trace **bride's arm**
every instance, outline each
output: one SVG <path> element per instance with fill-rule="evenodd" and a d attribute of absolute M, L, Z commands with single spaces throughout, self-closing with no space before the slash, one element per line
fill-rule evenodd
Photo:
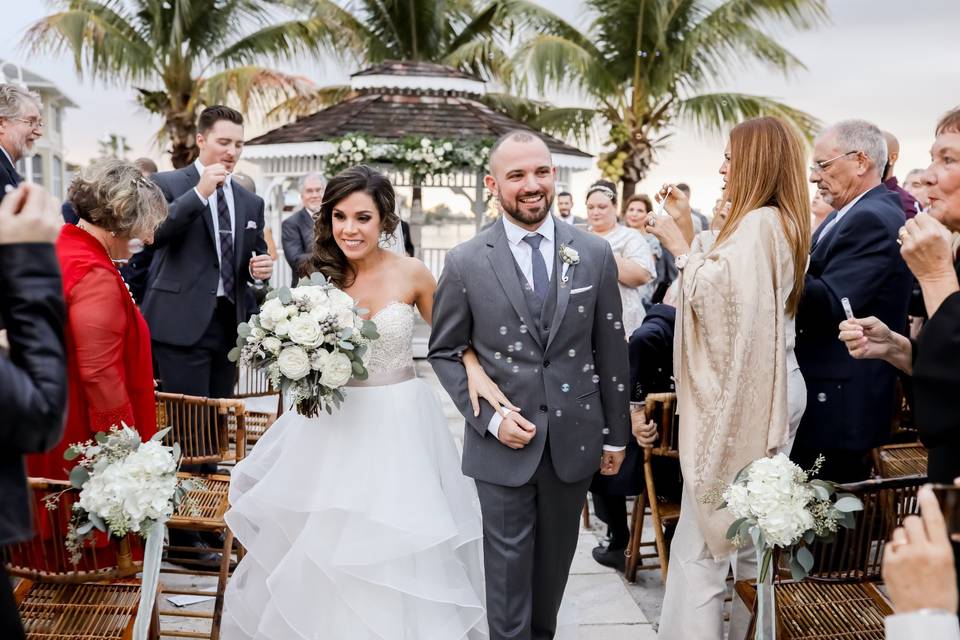
<path fill-rule="evenodd" d="M 519 408 L 511 403 L 492 380 L 487 375 L 472 348 L 468 348 L 462 355 L 462 359 L 467 376 L 467 385 L 474 416 L 479 416 L 480 412 L 479 399 L 483 398 L 498 414 L 502 406 L 518 412 Z M 414 302 L 424 320 L 429 324 L 432 324 L 433 299 L 436 288 L 436 283 L 430 271 L 419 260 L 410 259 L 417 264 L 413 277 L 416 284 L 416 296 Z"/>

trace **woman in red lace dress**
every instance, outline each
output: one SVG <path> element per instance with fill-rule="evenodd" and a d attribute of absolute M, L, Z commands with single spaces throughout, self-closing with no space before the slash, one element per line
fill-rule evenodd
<path fill-rule="evenodd" d="M 76 225 L 65 225 L 55 245 L 62 272 L 68 319 L 66 329 L 69 395 L 66 430 L 62 441 L 48 453 L 28 456 L 28 474 L 33 477 L 64 479 L 71 464 L 64 460 L 63 453 L 70 444 L 91 439 L 94 435 L 122 422 L 136 427 L 145 440 L 156 432 L 156 419 L 150 337 L 147 325 L 135 304 L 118 270 L 138 246 L 152 241 L 154 231 L 167 215 L 165 201 L 158 187 L 144 178 L 134 164 L 108 159 L 95 164 L 74 179 L 67 196 L 81 218 Z"/>

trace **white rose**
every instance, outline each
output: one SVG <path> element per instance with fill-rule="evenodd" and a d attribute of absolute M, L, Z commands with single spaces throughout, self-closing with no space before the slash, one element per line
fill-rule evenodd
<path fill-rule="evenodd" d="M 310 309 L 326 301 L 327 295 L 322 287 L 315 285 L 304 285 L 294 288 L 291 292 L 294 300 L 306 302 Z"/>
<path fill-rule="evenodd" d="M 317 322 L 308 314 L 302 313 L 290 321 L 288 336 L 292 342 L 308 347 L 313 347 L 317 346 L 323 342 L 323 335 Z"/>
<path fill-rule="evenodd" d="M 282 346 L 282 342 L 278 338 L 270 336 L 263 339 L 262 346 L 265 350 L 274 355 L 278 354 Z"/>
<path fill-rule="evenodd" d="M 352 377 L 352 365 L 349 358 L 343 353 L 338 352 L 330 354 L 327 358 L 322 371 L 320 382 L 324 385 L 331 388 L 338 388 L 343 386 Z"/>
<path fill-rule="evenodd" d="M 330 304 L 331 310 L 334 313 L 338 312 L 344 309 L 351 309 L 354 307 L 355 303 L 354 299 L 343 291 L 334 288 L 328 291 L 328 300 Z"/>
<path fill-rule="evenodd" d="M 337 326 L 341 329 L 354 326 L 354 318 L 355 316 L 352 309 L 342 309 L 336 313 L 336 318 Z"/>
<path fill-rule="evenodd" d="M 361 138 L 356 141 L 356 145 L 358 149 L 366 149 L 368 145 L 366 141 L 365 140 Z"/>
<path fill-rule="evenodd" d="M 302 347 L 296 346 L 288 346 L 280 352 L 277 363 L 280 371 L 286 378 L 293 380 L 298 380 L 306 376 L 311 371 L 309 358 L 306 352 Z"/>
<path fill-rule="evenodd" d="M 451 151 L 453 150 L 453 146 L 451 142 L 445 142 L 442 147 L 445 151 Z"/>
<path fill-rule="evenodd" d="M 323 349 L 315 349 L 310 355 L 310 365 L 313 370 L 318 371 L 323 370 L 328 360 L 329 352 Z"/>
<path fill-rule="evenodd" d="M 259 315 L 259 322 L 262 328 L 269 331 L 273 330 L 276 324 L 287 317 L 287 312 L 283 305 L 278 298 L 273 298 L 264 302 Z"/>
<path fill-rule="evenodd" d="M 353 149 L 353 145 L 349 139 L 345 140 L 343 140 L 340 145 L 340 148 L 345 151 L 348 151 Z"/>
<path fill-rule="evenodd" d="M 276 324 L 274 331 L 278 336 L 285 336 L 288 334 L 290 322 L 288 319 L 284 319 Z"/>

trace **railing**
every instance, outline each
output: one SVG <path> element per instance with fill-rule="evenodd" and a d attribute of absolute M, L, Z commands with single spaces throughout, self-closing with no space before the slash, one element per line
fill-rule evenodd
<path fill-rule="evenodd" d="M 433 275 L 435 279 L 439 280 L 445 260 L 446 254 L 450 251 L 446 248 L 421 248 L 421 258 Z"/>

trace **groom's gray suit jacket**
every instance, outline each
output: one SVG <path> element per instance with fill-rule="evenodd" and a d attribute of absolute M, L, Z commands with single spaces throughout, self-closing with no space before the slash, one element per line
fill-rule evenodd
<path fill-rule="evenodd" d="M 549 294 L 538 321 L 535 300 L 515 261 L 501 220 L 448 253 L 435 297 L 429 359 L 442 384 L 471 428 L 464 430 L 463 473 L 478 480 L 515 488 L 529 481 L 537 469 L 549 432 L 550 454 L 558 477 L 565 482 L 581 481 L 598 470 L 603 445 L 625 446 L 630 435 L 628 354 L 621 321 L 621 303 L 617 281 L 617 268 L 608 242 L 555 219 L 554 247 L 567 246 L 579 252 L 579 263 L 566 268 L 567 283 L 562 281 L 564 263 L 556 255 Z M 537 430 L 534 440 L 518 451 L 499 442 L 487 429 L 494 410 L 483 400 L 479 417 L 473 416 L 461 354 L 472 345 L 485 371 Z"/>

